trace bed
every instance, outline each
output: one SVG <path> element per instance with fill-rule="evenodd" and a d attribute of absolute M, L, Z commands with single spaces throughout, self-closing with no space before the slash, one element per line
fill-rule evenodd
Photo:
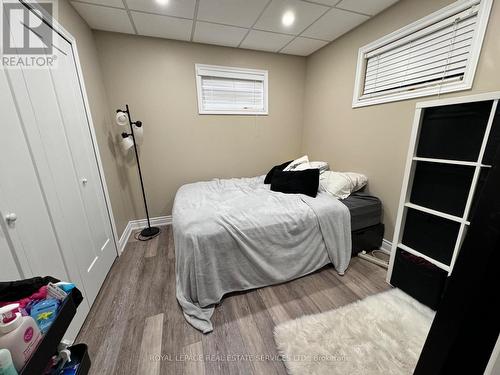
<path fill-rule="evenodd" d="M 364 250 L 368 250 L 379 249 L 382 244 L 384 232 L 384 225 L 381 221 L 382 217 L 382 204 L 379 198 L 363 192 L 356 192 L 345 199 L 340 201 L 349 209 L 351 220 L 352 257 L 353 256 Z"/>
<path fill-rule="evenodd" d="M 299 194 L 285 194 L 271 191 L 263 182 L 264 176 L 251 178 L 220 179 L 183 185 L 177 192 L 173 209 L 173 227 L 176 262 L 176 293 L 185 318 L 193 327 L 205 333 L 213 330 L 211 319 L 215 305 L 228 293 L 271 285 L 291 280 L 303 276 L 331 263 L 340 275 L 347 270 L 351 256 L 351 225 L 357 225 L 358 219 L 353 223 L 349 208 L 360 210 L 362 200 L 371 201 L 365 197 L 341 201 L 321 192 L 314 198 Z"/>

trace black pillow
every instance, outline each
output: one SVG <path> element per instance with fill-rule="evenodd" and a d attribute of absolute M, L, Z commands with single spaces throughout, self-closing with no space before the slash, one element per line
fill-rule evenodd
<path fill-rule="evenodd" d="M 320 173 L 319 169 L 309 169 L 301 171 L 274 171 L 271 182 L 271 190 L 274 191 L 291 194 L 304 194 L 312 197 L 316 197 L 319 185 L 319 177 Z"/>
<path fill-rule="evenodd" d="M 290 160 L 290 161 L 284 163 L 273 167 L 267 174 L 264 181 L 264 184 L 270 184 L 272 179 L 272 177 L 275 171 L 282 171 L 294 160 Z"/>

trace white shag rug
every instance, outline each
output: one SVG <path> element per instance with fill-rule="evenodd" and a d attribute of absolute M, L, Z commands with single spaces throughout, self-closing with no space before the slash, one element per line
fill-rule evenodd
<path fill-rule="evenodd" d="M 319 314 L 307 316 L 280 324 L 275 328 L 274 335 L 278 350 L 282 356 L 290 375 L 333 375 L 337 374 L 362 375 L 393 375 L 412 374 L 423 346 L 435 313 L 430 309 L 407 295 L 398 289 L 392 289 L 331 311 Z"/>

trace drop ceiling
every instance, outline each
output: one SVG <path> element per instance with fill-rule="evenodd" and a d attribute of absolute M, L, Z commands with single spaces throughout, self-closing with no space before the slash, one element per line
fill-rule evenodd
<path fill-rule="evenodd" d="M 209 44 L 306 56 L 319 49 L 393 4 L 399 0 L 229 0 L 79 0 L 71 2 L 75 9 L 87 22 L 92 29 L 102 30 Z"/>

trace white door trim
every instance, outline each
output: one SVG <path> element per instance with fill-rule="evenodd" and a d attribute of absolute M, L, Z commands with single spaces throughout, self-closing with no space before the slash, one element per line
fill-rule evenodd
<path fill-rule="evenodd" d="M 115 250 L 118 256 L 120 255 L 118 248 L 119 241 L 110 198 L 98 145 L 95 129 L 92 117 L 88 98 L 79 57 L 76 39 L 56 20 L 37 4 L 27 2 L 23 0 L 18 0 L 28 8 L 34 10 L 35 9 L 43 14 L 45 19 L 51 19 L 51 28 L 58 33 L 70 43 L 72 47 L 79 82 L 84 103 L 85 110 L 94 151 L 97 162 L 99 175 L 101 180 L 101 184 L 103 188 L 105 201 L 109 219 L 110 220 L 113 234 L 113 238 L 115 246 Z"/>

